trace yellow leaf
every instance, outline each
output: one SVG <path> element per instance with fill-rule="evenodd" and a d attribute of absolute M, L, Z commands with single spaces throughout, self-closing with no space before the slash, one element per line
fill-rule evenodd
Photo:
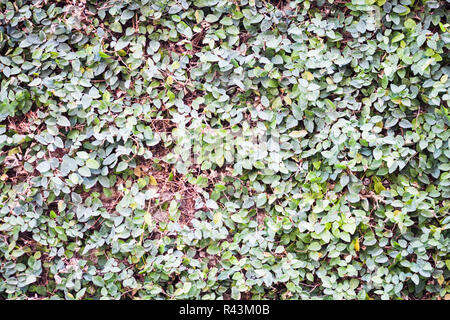
<path fill-rule="evenodd" d="M 66 205 L 65 207 L 65 202 L 63 200 L 59 200 L 57 205 L 58 207 L 58 211 L 61 212 L 65 209 Z"/>
<path fill-rule="evenodd" d="M 311 72 L 307 71 L 306 71 L 302 73 L 302 78 L 306 80 L 310 81 L 314 80 L 314 76 Z"/>
<path fill-rule="evenodd" d="M 285 101 L 287 105 L 291 105 L 292 103 L 292 101 L 290 97 L 286 96 L 284 97 L 284 101 Z"/>
<path fill-rule="evenodd" d="M 155 186 L 157 185 L 157 181 L 153 176 L 149 176 L 150 185 Z"/>
<path fill-rule="evenodd" d="M 308 132 L 305 130 L 295 130 L 297 131 L 293 131 L 289 133 L 289 136 L 293 138 L 302 138 L 306 136 Z"/>
<path fill-rule="evenodd" d="M 218 224 L 222 219 L 222 215 L 221 212 L 216 212 L 213 217 L 213 220 L 214 224 Z"/>
<path fill-rule="evenodd" d="M 440 286 L 441 285 L 444 283 L 444 278 L 442 274 L 438 279 L 437 277 L 437 280 Z"/>
<path fill-rule="evenodd" d="M 400 98 L 395 98 L 391 100 L 393 101 L 392 102 L 396 103 L 397 104 L 401 104 L 402 103 L 402 99 Z"/>
<path fill-rule="evenodd" d="M 357 237 L 355 240 L 354 247 L 357 253 L 358 252 L 360 251 L 360 245 L 359 240 Z"/>
<path fill-rule="evenodd" d="M 151 214 L 148 212 L 146 212 L 144 216 L 144 220 L 145 224 L 150 225 L 152 224 L 153 220 Z"/>
<path fill-rule="evenodd" d="M 9 149 L 8 156 L 11 156 L 20 152 L 19 148 L 17 146 L 16 148 L 14 148 L 10 150 Z"/>
<path fill-rule="evenodd" d="M 194 14 L 196 19 L 196 22 L 199 23 L 201 22 L 201 19 L 199 10 L 196 10 Z"/>
<path fill-rule="evenodd" d="M 172 68 L 174 69 L 178 69 L 180 66 L 179 62 L 178 61 L 174 61 L 172 64 Z"/>
<path fill-rule="evenodd" d="M 137 177 L 141 177 L 141 171 L 140 167 L 136 167 L 135 169 L 134 167 L 134 173 Z"/>

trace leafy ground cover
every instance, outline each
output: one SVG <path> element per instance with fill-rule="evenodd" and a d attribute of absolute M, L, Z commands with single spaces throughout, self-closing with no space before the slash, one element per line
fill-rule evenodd
<path fill-rule="evenodd" d="M 450 176 L 449 119 L 449 1 L 401 0 L 309 0 L 53 0 L 0 0 L 0 299 L 450 299 L 449 216 Z"/>

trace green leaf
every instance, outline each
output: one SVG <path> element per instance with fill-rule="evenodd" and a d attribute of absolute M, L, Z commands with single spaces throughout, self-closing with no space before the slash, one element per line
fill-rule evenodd
<path fill-rule="evenodd" d="M 393 37 L 391 42 L 394 43 L 398 42 L 404 39 L 405 37 L 406 36 L 402 33 L 397 33 L 399 32 L 395 33 L 395 36 Z"/>
<path fill-rule="evenodd" d="M 119 162 L 116 169 L 116 172 L 121 172 L 127 169 L 128 167 L 128 163 L 124 161 L 120 162 Z"/>
<path fill-rule="evenodd" d="M 101 58 L 106 58 L 104 59 L 108 58 L 111 58 L 111 56 L 110 56 L 105 53 L 101 51 L 100 50 L 99 55 Z"/>
<path fill-rule="evenodd" d="M 383 154 L 381 150 L 379 149 L 374 149 L 373 151 L 373 155 L 375 160 L 380 160 Z"/>
<path fill-rule="evenodd" d="M 39 163 L 36 168 L 39 172 L 45 172 L 49 171 L 51 167 L 50 168 L 50 163 L 48 161 L 44 161 L 40 163 Z"/>
<path fill-rule="evenodd" d="M 409 18 L 410 19 L 405 20 L 404 24 L 405 28 L 410 29 L 415 29 L 416 25 L 415 21 L 413 19 Z"/>
<path fill-rule="evenodd" d="M 71 125 L 69 120 L 64 116 L 59 116 L 57 122 L 58 125 L 61 126 L 66 127 L 70 127 Z"/>
<path fill-rule="evenodd" d="M 38 86 L 42 84 L 42 79 L 38 78 L 36 78 L 32 80 L 28 85 L 28 86 L 33 87 Z"/>
<path fill-rule="evenodd" d="M 100 166 L 99 162 L 94 159 L 88 159 L 86 162 L 86 167 L 90 168 L 91 169 L 99 169 L 100 167 Z"/>
<path fill-rule="evenodd" d="M 83 166 L 78 169 L 78 173 L 82 176 L 86 177 L 90 177 L 91 176 L 91 172 L 89 168 L 87 166 Z"/>

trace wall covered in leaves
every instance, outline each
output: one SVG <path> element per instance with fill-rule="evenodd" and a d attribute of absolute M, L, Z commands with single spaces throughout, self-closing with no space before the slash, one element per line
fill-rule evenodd
<path fill-rule="evenodd" d="M 449 214 L 450 179 L 449 114 L 449 1 L 413 0 L 108 0 L 0 0 L 0 299 L 450 299 Z M 264 143 L 254 143 L 245 137 L 258 133 L 265 137 Z M 194 144 L 186 149 L 186 136 Z"/>

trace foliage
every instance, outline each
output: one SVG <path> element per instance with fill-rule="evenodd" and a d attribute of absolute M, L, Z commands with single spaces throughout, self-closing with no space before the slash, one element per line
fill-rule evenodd
<path fill-rule="evenodd" d="M 0 198 L 0 297 L 11 299 L 408 299 L 448 299 L 450 271 L 449 240 L 450 153 L 449 142 L 449 1 L 405 0 L 290 0 L 81 0 L 0 0 Z M 256 133 L 266 139 L 264 144 L 255 144 L 245 137 Z M 195 142 L 192 148 L 185 148 L 186 137 Z"/>

